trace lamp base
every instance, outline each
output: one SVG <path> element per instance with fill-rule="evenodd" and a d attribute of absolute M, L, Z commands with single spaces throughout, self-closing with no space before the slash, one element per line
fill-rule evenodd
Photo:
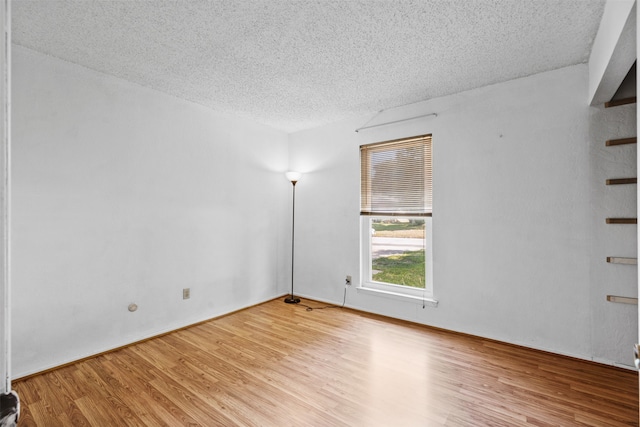
<path fill-rule="evenodd" d="M 296 304 L 300 303 L 300 298 L 296 298 L 295 296 L 291 295 L 289 297 L 285 298 L 284 302 L 288 304 Z"/>

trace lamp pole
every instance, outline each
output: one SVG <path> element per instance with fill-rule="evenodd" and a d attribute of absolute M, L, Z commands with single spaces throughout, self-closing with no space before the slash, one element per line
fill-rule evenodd
<path fill-rule="evenodd" d="M 294 265 L 295 243 L 295 194 L 296 184 L 299 179 L 301 174 L 297 172 L 287 172 L 286 177 L 291 181 L 293 188 L 292 211 L 292 230 L 291 253 L 291 292 L 289 297 L 285 298 L 284 302 L 290 304 L 296 304 L 300 302 L 300 299 L 294 296 Z"/>

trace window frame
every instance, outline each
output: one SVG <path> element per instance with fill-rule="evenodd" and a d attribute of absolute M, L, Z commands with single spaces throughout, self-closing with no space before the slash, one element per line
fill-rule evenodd
<path fill-rule="evenodd" d="M 433 193 L 431 185 L 432 181 L 433 161 L 432 156 L 433 142 L 432 135 L 428 134 L 365 145 L 360 147 L 361 156 L 360 165 L 361 190 L 360 235 L 361 252 L 360 267 L 361 281 L 358 292 L 381 296 L 399 300 L 419 303 L 423 305 L 437 306 L 438 302 L 434 299 L 433 286 L 433 227 L 431 202 Z M 369 191 L 373 191 L 370 186 L 372 182 L 368 175 L 370 162 L 370 158 L 362 159 L 363 152 L 369 153 L 374 152 L 376 147 L 383 147 L 387 144 L 392 150 L 395 143 L 403 144 L 423 138 L 429 145 L 424 159 L 425 163 L 425 180 L 428 180 L 428 187 L 425 187 L 425 204 L 423 210 L 418 212 L 374 212 L 370 205 L 371 199 Z M 399 219 L 401 218 L 412 219 L 421 219 L 425 221 L 425 288 L 420 288 L 374 281 L 372 279 L 372 260 L 371 256 L 372 234 L 372 219 Z M 365 179 L 363 170 L 366 164 L 366 175 Z M 366 182 L 367 186 L 363 187 Z M 374 150 L 370 150 L 371 146 Z"/>

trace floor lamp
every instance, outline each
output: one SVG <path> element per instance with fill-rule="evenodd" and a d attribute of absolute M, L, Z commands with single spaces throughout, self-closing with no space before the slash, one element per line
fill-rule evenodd
<path fill-rule="evenodd" d="M 295 241 L 294 237 L 295 229 L 295 186 L 297 182 L 300 178 L 302 174 L 298 172 L 289 171 L 285 174 L 287 179 L 292 182 L 293 188 L 292 218 L 292 229 L 291 270 L 291 293 L 289 297 L 285 298 L 284 302 L 290 304 L 296 304 L 300 302 L 300 299 L 294 296 L 294 257 Z"/>

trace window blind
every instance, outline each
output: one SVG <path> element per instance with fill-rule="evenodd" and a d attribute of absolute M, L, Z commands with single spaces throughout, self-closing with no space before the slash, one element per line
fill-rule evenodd
<path fill-rule="evenodd" d="M 431 216 L 432 210 L 432 163 L 431 134 L 414 137 L 360 146 L 361 174 L 361 215 L 408 216 Z"/>

